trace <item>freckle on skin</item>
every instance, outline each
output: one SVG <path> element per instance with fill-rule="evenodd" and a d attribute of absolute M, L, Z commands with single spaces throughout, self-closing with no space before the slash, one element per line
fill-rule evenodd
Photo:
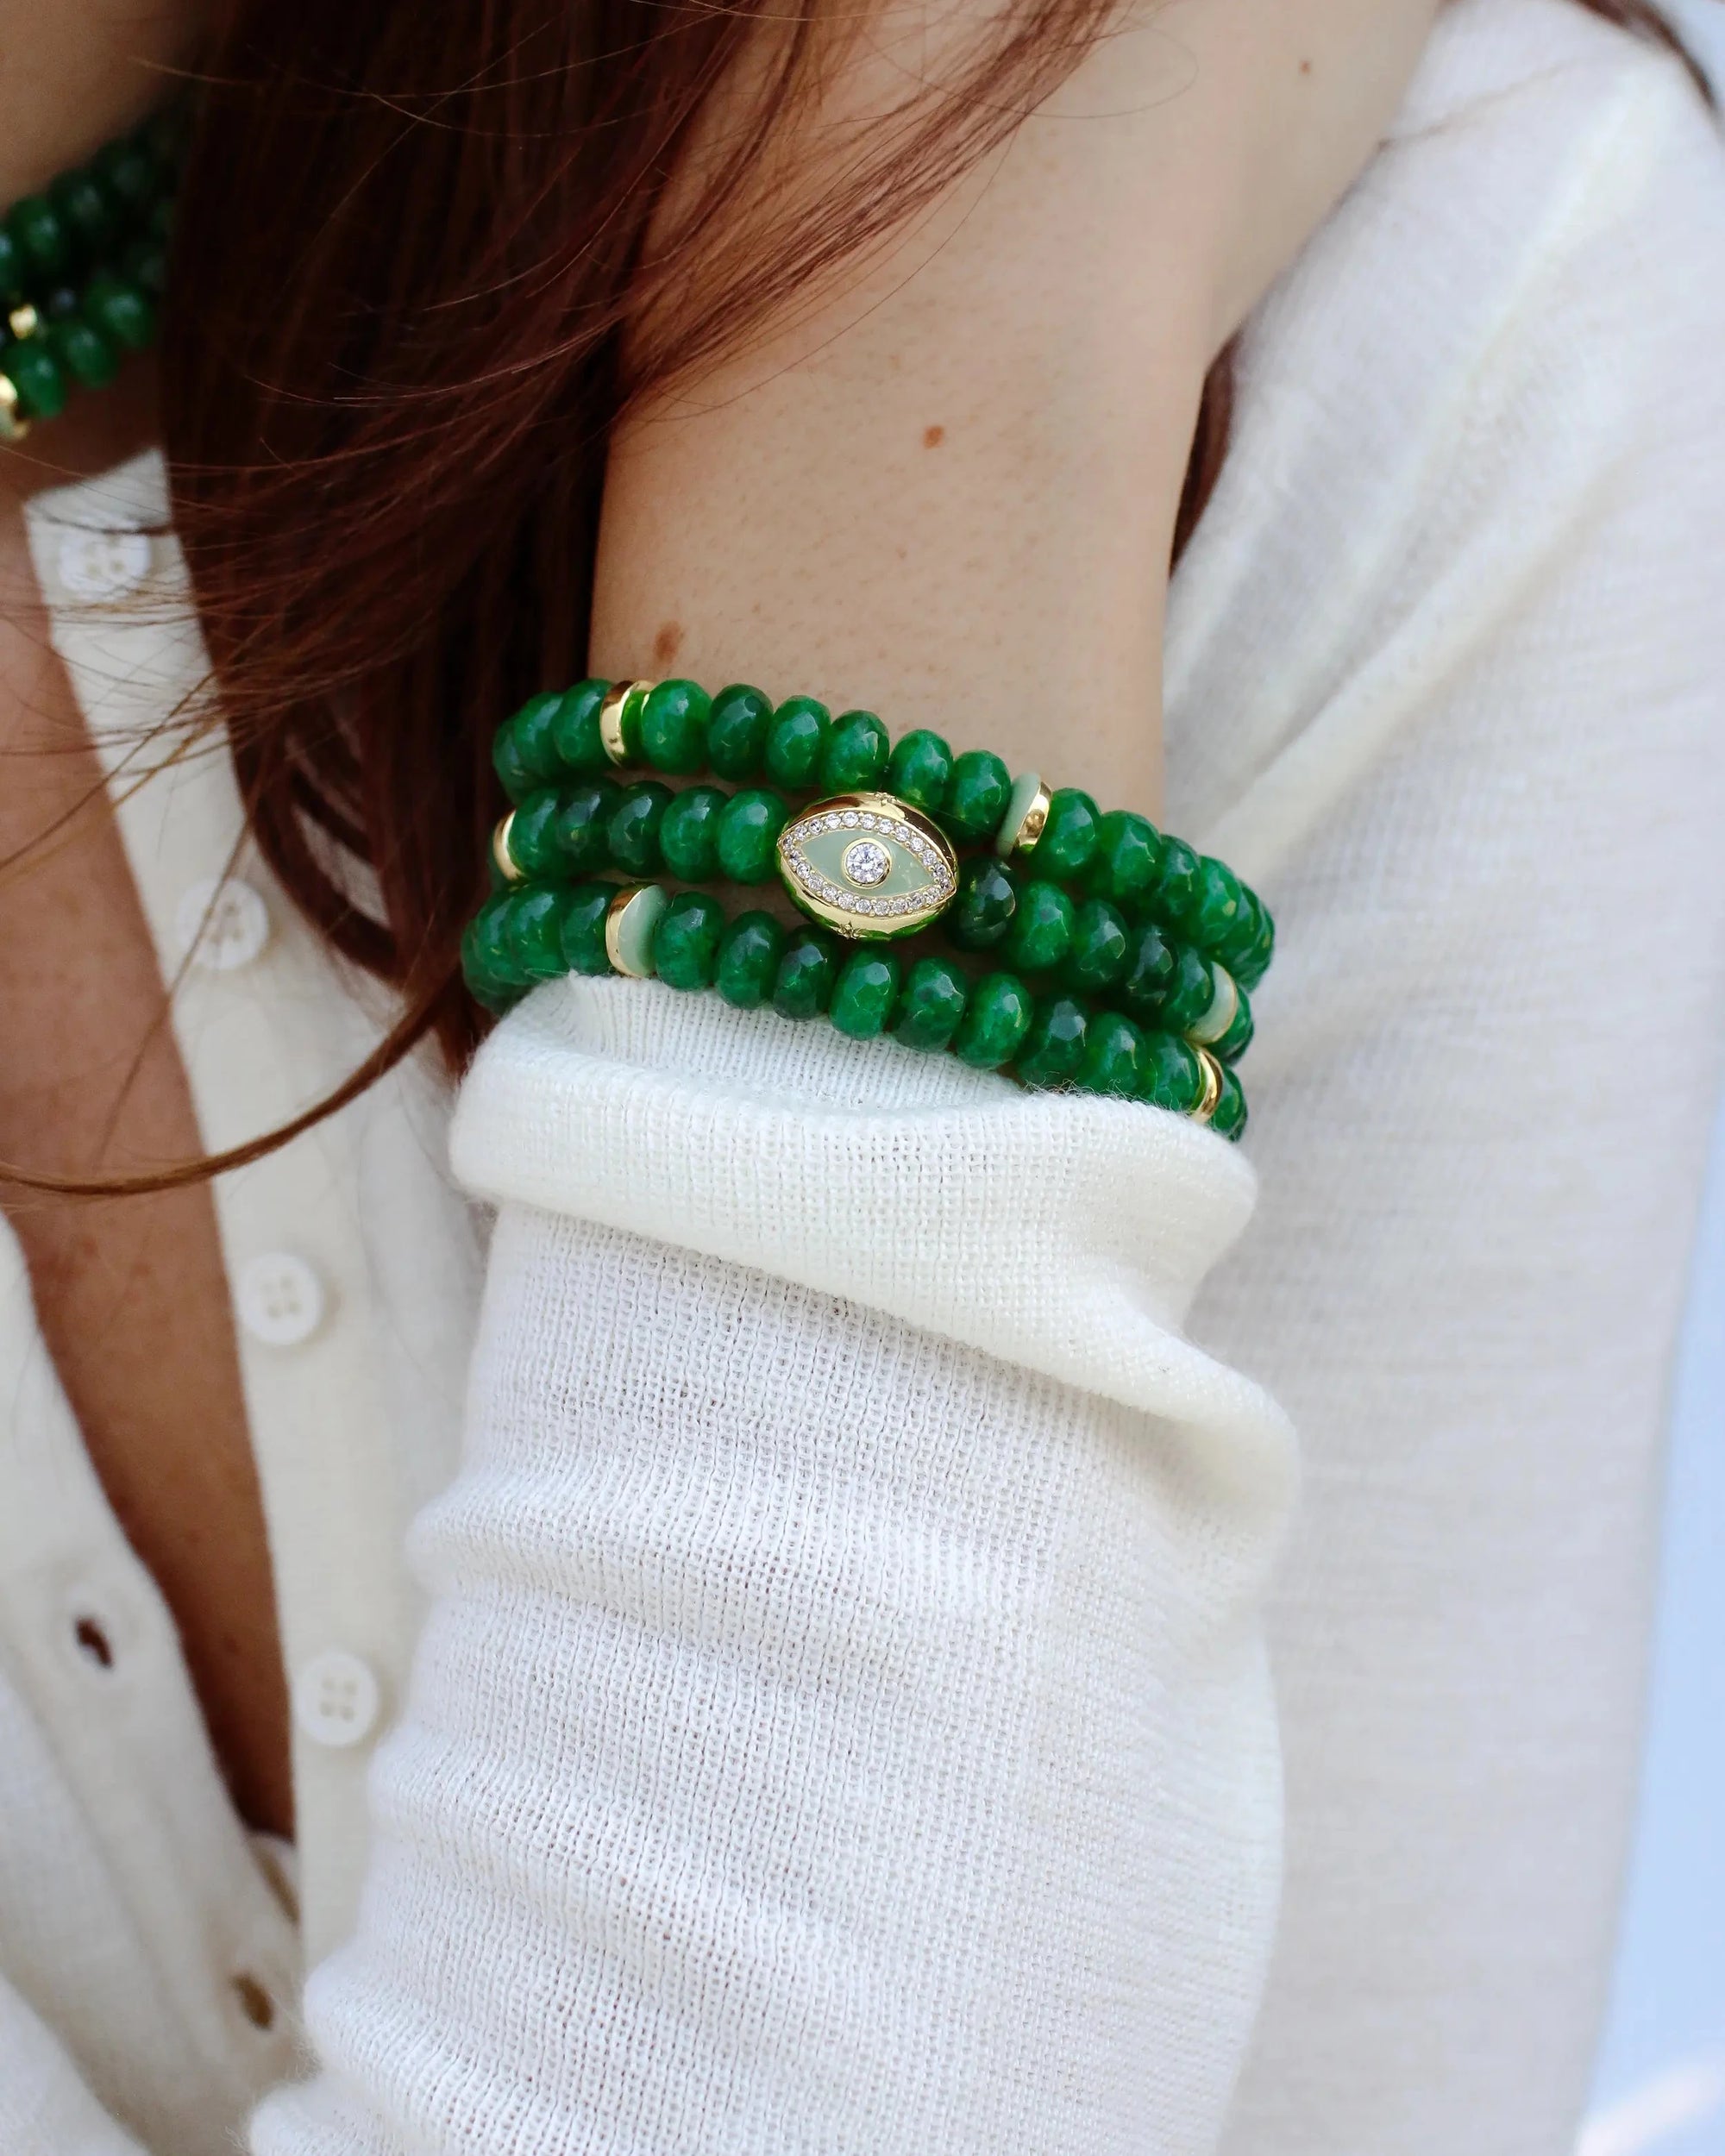
<path fill-rule="evenodd" d="M 938 447 L 944 439 L 945 430 L 944 425 L 935 424 L 925 428 L 923 436 L 923 443 L 925 449 Z"/>
<path fill-rule="evenodd" d="M 674 659 L 681 646 L 684 634 L 681 625 L 674 621 L 668 621 L 660 628 L 654 641 L 653 652 L 655 663 L 659 666 L 668 665 Z"/>
<path fill-rule="evenodd" d="M 1312 64 L 1309 59 L 1301 60 L 1300 69 L 1301 74 L 1309 76 L 1312 72 Z"/>

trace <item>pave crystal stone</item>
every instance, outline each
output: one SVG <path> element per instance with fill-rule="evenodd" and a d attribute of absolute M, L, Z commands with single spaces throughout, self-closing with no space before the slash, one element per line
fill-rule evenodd
<path fill-rule="evenodd" d="M 890 873 L 892 865 L 891 856 L 885 848 L 874 840 L 862 840 L 847 848 L 841 862 L 846 879 L 858 887 L 869 888 L 883 881 Z"/>

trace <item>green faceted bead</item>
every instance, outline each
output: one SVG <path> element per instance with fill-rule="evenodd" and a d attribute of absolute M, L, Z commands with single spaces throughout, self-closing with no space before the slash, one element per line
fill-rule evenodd
<path fill-rule="evenodd" d="M 145 293 L 132 281 L 105 272 L 93 275 L 85 291 L 82 309 L 87 318 L 122 349 L 142 350 L 154 340 L 156 326 L 156 310 Z"/>
<path fill-rule="evenodd" d="M 762 884 L 773 874 L 776 861 L 775 843 L 790 815 L 788 805 L 777 793 L 767 789 L 746 789 L 732 796 L 719 817 L 717 835 L 717 855 L 721 874 L 731 881 L 748 885 Z"/>
<path fill-rule="evenodd" d="M 1016 1055 L 1032 1024 L 1034 1005 L 1029 991 L 1022 981 L 1009 973 L 999 972 L 986 977 L 971 988 L 968 1010 L 950 1044 L 956 1057 L 975 1068 L 992 1070 L 1005 1066 Z"/>
<path fill-rule="evenodd" d="M 822 755 L 831 722 L 827 708 L 812 698 L 798 695 L 778 705 L 768 732 L 763 760 L 766 773 L 777 787 L 794 792 L 812 790 L 817 784 Z"/>
<path fill-rule="evenodd" d="M 608 825 L 618 801 L 619 789 L 612 780 L 599 779 L 560 793 L 560 811 L 555 827 L 555 841 L 563 874 L 581 874 L 605 868 L 610 862 Z"/>
<path fill-rule="evenodd" d="M 561 926 L 561 943 L 565 966 L 569 970 L 587 976 L 607 975 L 613 971 L 606 950 L 605 932 L 607 915 L 618 887 L 605 883 L 586 883 L 576 886 L 568 895 Z"/>
<path fill-rule="evenodd" d="M 26 417 L 53 418 L 63 411 L 68 392 L 65 374 L 42 339 L 34 338 L 27 342 L 11 344 L 0 357 L 0 369 L 10 378 L 17 392 L 21 409 Z"/>
<path fill-rule="evenodd" d="M 810 927 L 794 931 L 787 939 L 778 968 L 772 992 L 773 1007 L 787 1018 L 805 1019 L 823 1014 L 829 1006 L 840 962 L 839 940 L 826 931 Z"/>
<path fill-rule="evenodd" d="M 643 758 L 653 768 L 673 774 L 687 775 L 702 770 L 706 761 L 706 735 L 712 702 L 706 691 L 692 680 L 673 679 L 657 682 L 643 700 L 638 722 Z"/>
<path fill-rule="evenodd" d="M 111 198 L 133 221 L 147 213 L 165 182 L 159 163 L 144 145 L 134 140 L 122 139 L 106 145 L 93 160 L 93 172 Z"/>
<path fill-rule="evenodd" d="M 486 1008 L 499 1014 L 512 1004 L 519 992 L 515 984 L 493 975 L 486 962 L 480 931 L 480 922 L 476 919 L 464 931 L 460 947 L 463 977 L 470 993 Z"/>
<path fill-rule="evenodd" d="M 1190 847 L 1172 837 L 1164 840 L 1161 862 L 1154 885 L 1148 894 L 1149 903 L 1159 921 L 1183 933 L 1186 918 L 1197 894 L 1199 858 Z"/>
<path fill-rule="evenodd" d="M 1255 987 L 1267 970 L 1273 956 L 1275 943 L 1275 927 L 1272 917 L 1255 894 L 1248 893 L 1254 917 L 1254 931 L 1251 943 L 1243 950 L 1235 950 L 1226 962 L 1239 983 L 1247 987 Z"/>
<path fill-rule="evenodd" d="M 917 730 L 905 736 L 892 750 L 886 771 L 886 791 L 926 814 L 935 815 L 942 806 L 953 768 L 954 755 L 947 742 L 929 730 Z"/>
<path fill-rule="evenodd" d="M 1087 881 L 1093 893 L 1133 912 L 1140 908 L 1155 882 L 1161 862 L 1162 841 L 1155 827 L 1144 818 L 1128 811 L 1113 811 L 1102 816 L 1099 822 L 1096 849 Z"/>
<path fill-rule="evenodd" d="M 480 906 L 469 930 L 467 943 L 481 972 L 492 982 L 518 990 L 527 987 L 530 976 L 519 964 L 510 946 L 505 932 L 513 893 L 504 892 L 494 894 Z"/>
<path fill-rule="evenodd" d="M 549 880 L 565 874 L 565 863 L 558 840 L 558 826 L 564 802 L 557 789 L 549 787 L 537 789 L 516 808 L 508 824 L 507 848 L 509 855 L 525 876 Z"/>
<path fill-rule="evenodd" d="M 1180 1113 L 1189 1113 L 1202 1098 L 1204 1078 L 1195 1051 L 1183 1040 L 1164 1031 L 1145 1032 L 1139 1049 L 1140 1097 L 1151 1104 Z"/>
<path fill-rule="evenodd" d="M 72 252 L 71 236 L 60 215 L 44 196 L 32 196 L 21 198 L 7 214 L 6 225 L 18 248 L 27 277 L 37 279 L 60 277 L 71 265 Z"/>
<path fill-rule="evenodd" d="M 1161 1005 L 1157 1023 L 1167 1030 L 1184 1035 L 1209 1012 L 1216 990 L 1210 962 L 1193 945 L 1176 946 L 1175 978 Z"/>
<path fill-rule="evenodd" d="M 1251 1008 L 1246 992 L 1237 984 L 1238 1004 L 1233 1019 L 1225 1032 L 1211 1044 L 1212 1053 L 1226 1064 L 1236 1062 L 1246 1050 L 1253 1038 L 1255 1025 Z"/>
<path fill-rule="evenodd" d="M 940 957 L 923 957 L 912 966 L 904 983 L 893 1030 L 897 1038 L 911 1047 L 931 1051 L 946 1048 L 965 1015 L 969 986 L 961 968 Z"/>
<path fill-rule="evenodd" d="M 772 917 L 757 910 L 742 913 L 725 932 L 720 944 L 715 979 L 718 993 L 729 1003 L 739 1009 L 756 1009 L 767 1001 L 772 993 L 785 945 L 785 931 Z"/>
<path fill-rule="evenodd" d="M 1176 979 L 1179 962 L 1176 949 L 1157 924 L 1149 921 L 1131 931 L 1127 960 L 1113 991 L 1117 998 L 1138 1021 L 1160 1023 L 1164 1004 Z"/>
<path fill-rule="evenodd" d="M 1122 1015 L 1109 1011 L 1092 1018 L 1088 1029 L 1083 1057 L 1077 1073 L 1077 1082 L 1082 1089 L 1097 1094 L 1124 1098 L 1136 1097 L 1140 1086 L 1139 1054 L 1143 1037 L 1139 1029 Z"/>
<path fill-rule="evenodd" d="M 1085 1058 L 1089 1015 L 1083 1003 L 1067 996 L 1038 999 L 1032 1022 L 1014 1064 L 1019 1076 L 1027 1085 L 1043 1089 L 1067 1085 L 1075 1081 Z"/>
<path fill-rule="evenodd" d="M 713 984 L 725 921 L 724 911 L 717 899 L 704 893 L 683 892 L 674 898 L 659 921 L 653 935 L 653 960 L 659 978 L 673 987 L 687 991 L 704 989 Z"/>
<path fill-rule="evenodd" d="M 78 249 L 88 259 L 100 251 L 113 236 L 116 222 L 108 195 L 93 174 L 86 170 L 78 170 L 60 175 L 49 186 L 48 198 Z"/>
<path fill-rule="evenodd" d="M 1210 1120 L 1210 1128 L 1236 1144 L 1244 1134 L 1247 1121 L 1247 1105 L 1240 1081 L 1233 1069 L 1224 1067 L 1221 1090 Z"/>
<path fill-rule="evenodd" d="M 1018 904 L 1018 881 L 1012 868 L 990 854 L 968 859 L 960 868 L 956 894 L 942 921 L 950 939 L 961 950 L 982 950 L 1000 943 L 1011 930 Z"/>
<path fill-rule="evenodd" d="M 1030 856 L 1038 874 L 1061 882 L 1072 882 L 1088 868 L 1098 849 L 1101 815 L 1094 799 L 1087 793 L 1074 788 L 1061 788 L 1051 793 L 1049 812 L 1042 834 Z"/>
<path fill-rule="evenodd" d="M 1207 952 L 1218 955 L 1245 916 L 1245 895 L 1239 883 L 1225 864 L 1208 856 L 1200 856 L 1195 895 L 1183 923 L 1193 941 Z"/>
<path fill-rule="evenodd" d="M 762 770 L 773 712 L 770 700 L 760 689 L 737 683 L 724 688 L 712 700 L 707 731 L 707 757 L 713 774 L 734 782 L 754 779 Z"/>
<path fill-rule="evenodd" d="M 972 750 L 957 756 L 953 765 L 939 817 L 948 832 L 959 844 L 980 844 L 991 840 L 1005 812 L 1012 789 L 1012 778 L 1004 761 L 989 751 Z"/>
<path fill-rule="evenodd" d="M 541 693 L 530 699 L 504 724 L 511 737 L 514 756 L 519 767 L 534 774 L 541 784 L 554 781 L 563 775 L 563 768 L 555 746 L 555 726 L 562 699 L 556 692 Z"/>
<path fill-rule="evenodd" d="M 701 786 L 678 793 L 665 812 L 658 837 L 665 869 L 682 882 L 702 882 L 712 880 L 718 872 L 717 843 L 720 818 L 729 798 L 718 787 Z"/>
<path fill-rule="evenodd" d="M 673 796 L 660 781 L 646 780 L 624 787 L 609 818 L 606 828 L 607 848 L 612 863 L 634 876 L 652 876 L 662 867 L 658 833 Z"/>
<path fill-rule="evenodd" d="M 166 289 L 167 256 L 164 245 L 155 240 L 145 238 L 129 243 L 122 253 L 121 267 L 125 276 L 150 298 L 160 299 Z"/>
<path fill-rule="evenodd" d="M 561 946 L 561 930 L 568 894 L 561 890 L 543 888 L 517 891 L 509 896 L 503 932 L 506 948 L 521 972 L 531 981 L 557 978 L 567 970 Z"/>
<path fill-rule="evenodd" d="M 75 317 L 54 326 L 51 335 L 51 348 L 67 373 L 85 387 L 99 388 L 112 380 L 118 369 L 121 356 L 112 342 L 91 323 Z"/>
<path fill-rule="evenodd" d="M 21 249 L 11 234 L 3 225 L 0 225 L 0 298 L 9 305 L 15 304 L 23 297 L 25 280 L 28 274 Z"/>
<path fill-rule="evenodd" d="M 611 684 L 599 678 L 587 678 L 563 693 L 557 699 L 555 711 L 550 724 L 551 753 L 556 769 L 574 776 L 597 777 L 611 768 L 599 731 L 599 711 Z"/>
<path fill-rule="evenodd" d="M 1122 913 L 1109 900 L 1092 898 L 1076 908 L 1070 951 L 1063 974 L 1065 984 L 1077 992 L 1094 994 L 1113 987 L 1126 975 L 1132 939 Z"/>
<path fill-rule="evenodd" d="M 893 953 L 866 949 L 856 949 L 842 964 L 832 993 L 828 1014 L 834 1027 L 854 1039 L 873 1038 L 885 1031 L 891 1018 L 900 987 L 900 963 Z"/>
<path fill-rule="evenodd" d="M 1017 906 L 1000 947 L 1000 956 L 1019 972 L 1043 972 L 1063 962 L 1071 947 L 1076 911 L 1070 897 L 1057 885 L 1038 877 L 1025 881 L 1018 894 Z"/>
<path fill-rule="evenodd" d="M 874 713 L 859 710 L 844 713 L 835 719 L 821 752 L 819 784 L 823 793 L 872 791 L 877 787 L 888 764 L 890 746 L 885 726 Z"/>

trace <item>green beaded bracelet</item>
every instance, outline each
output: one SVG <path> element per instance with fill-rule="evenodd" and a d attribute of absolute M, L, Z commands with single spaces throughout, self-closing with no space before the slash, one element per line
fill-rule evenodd
<path fill-rule="evenodd" d="M 610 812 L 623 820 L 608 859 L 630 874 L 762 882 L 776 870 L 793 899 L 815 919 L 856 941 L 891 942 L 950 913 L 948 931 L 961 949 L 980 950 L 1013 936 L 1016 962 L 1032 970 L 1057 968 L 1070 954 L 1083 986 L 1118 933 L 1096 906 L 1113 908 L 1126 930 L 1153 920 L 1246 990 L 1261 980 L 1274 951 L 1274 924 L 1260 899 L 1227 868 L 1128 811 L 1103 812 L 1080 789 L 1047 789 L 1034 772 L 1013 780 L 1001 760 L 983 749 L 957 755 L 938 734 L 918 729 L 893 746 L 879 718 L 863 710 L 834 715 L 806 695 L 774 705 L 758 688 L 736 684 L 711 697 L 694 681 L 588 681 L 531 699 L 498 731 L 494 767 L 513 809 L 499 828 L 493 850 L 505 879 L 588 873 L 596 863 L 584 837 L 594 816 L 592 789 L 641 767 L 675 778 L 709 774 L 743 788 L 727 802 L 706 787 L 665 831 L 669 797 L 650 777 L 629 788 Z M 825 796 L 794 815 L 787 795 Z"/>
<path fill-rule="evenodd" d="M 976 1069 L 1009 1070 L 1028 1087 L 1069 1088 L 1157 1105 L 1206 1123 L 1236 1141 L 1246 1127 L 1246 1102 L 1237 1076 L 1211 1047 L 1059 988 L 1038 996 L 1017 974 L 1000 970 L 975 981 L 951 960 L 925 956 L 906 966 L 890 945 L 846 941 L 819 926 L 787 931 L 770 916 L 751 908 L 732 919 L 708 893 L 686 889 L 669 898 L 656 884 L 589 883 L 504 887 L 484 903 L 463 937 L 462 959 L 468 987 L 487 1008 L 505 1010 L 536 983 L 564 974 L 652 975 L 684 992 L 713 987 L 737 1009 L 772 1008 L 788 1019 L 823 1015 L 853 1039 L 889 1037 L 924 1052 L 948 1051 Z"/>

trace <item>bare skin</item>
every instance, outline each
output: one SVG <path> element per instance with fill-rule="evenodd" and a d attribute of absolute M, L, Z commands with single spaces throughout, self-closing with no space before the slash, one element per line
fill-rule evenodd
<path fill-rule="evenodd" d="M 1153 807 L 1160 791 L 1158 684 L 1168 541 L 1206 363 L 1367 158 L 1422 42 L 1436 0 L 1179 0 L 1101 47 L 1055 103 L 896 253 L 630 432 L 613 455 L 596 600 L 596 668 L 750 679 L 881 710 L 895 730 L 924 723 L 1123 802 Z M 243 1814 L 279 1832 L 292 1825 L 286 1714 L 268 1560 L 208 1192 L 78 1206 L 0 1193 L 28 1255 L 46 1336 L 116 1511 L 172 1607 L 212 1735 Z M 141 370 L 40 436 L 53 472 L 20 451 L 0 454 L 0 1158 L 68 1168 L 161 1163 L 199 1148 L 152 950 L 66 679 L 49 650 L 23 551 L 21 502 L 57 475 L 100 468 L 150 433 L 148 376 Z M 160 68 L 196 30 L 194 0 L 156 0 L 147 16 L 116 0 L 0 1 L 0 197 L 9 202 L 84 154 L 154 101 Z M 940 16 L 891 14 L 869 59 L 837 74 L 822 123 L 862 109 L 940 43 Z M 38 842 L 76 810 L 53 849 Z"/>

